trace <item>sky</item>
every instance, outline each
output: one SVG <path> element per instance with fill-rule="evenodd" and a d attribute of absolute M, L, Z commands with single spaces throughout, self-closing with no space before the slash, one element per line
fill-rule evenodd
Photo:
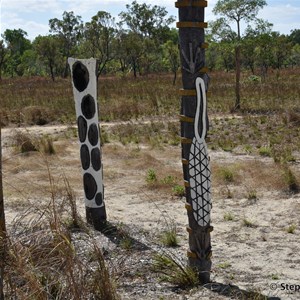
<path fill-rule="evenodd" d="M 49 20 L 53 18 L 62 19 L 62 15 L 64 11 L 73 11 L 75 15 L 81 16 L 84 22 L 90 21 L 91 17 L 97 14 L 98 11 L 106 11 L 116 18 L 121 11 L 126 11 L 126 4 L 131 4 L 134 0 L 0 0 L 0 33 L 2 34 L 7 29 L 22 29 L 27 32 L 29 40 L 33 40 L 36 36 L 49 34 Z M 264 9 L 260 11 L 258 17 L 265 19 L 273 24 L 273 30 L 285 34 L 289 34 L 292 29 L 300 29 L 300 0 L 267 0 L 267 5 Z M 177 20 L 178 12 L 174 4 L 176 0 L 137 0 L 138 3 L 145 3 L 165 7 L 169 15 L 174 16 Z M 218 0 L 208 0 L 208 6 L 205 11 L 205 21 L 209 22 L 218 18 L 211 12 L 217 1 Z"/>

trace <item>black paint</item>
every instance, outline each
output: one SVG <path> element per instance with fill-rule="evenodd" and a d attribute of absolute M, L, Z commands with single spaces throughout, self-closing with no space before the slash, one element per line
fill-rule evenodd
<path fill-rule="evenodd" d="M 80 149 L 80 155 L 82 167 L 85 171 L 86 170 L 89 168 L 90 164 L 90 159 L 91 161 L 90 156 L 89 150 L 87 146 L 88 145 L 83 144 Z"/>
<path fill-rule="evenodd" d="M 89 94 L 85 96 L 84 96 L 81 103 L 81 109 L 84 116 L 85 117 L 88 119 L 90 119 L 94 117 L 96 111 L 96 107 L 94 98 Z"/>
<path fill-rule="evenodd" d="M 79 139 L 81 143 L 82 141 L 82 143 L 86 140 L 87 130 L 87 123 L 85 119 L 81 116 L 79 116 L 77 120 L 78 129 Z"/>
<path fill-rule="evenodd" d="M 89 73 L 86 67 L 82 63 L 78 61 L 79 62 L 75 62 L 73 66 L 73 81 L 74 85 L 79 92 L 80 92 L 84 91 L 87 87 L 89 83 Z"/>
<path fill-rule="evenodd" d="M 99 136 L 98 127 L 96 123 L 92 123 L 89 128 L 88 133 L 88 139 L 90 143 L 92 146 L 96 146 L 98 142 L 99 138 Z"/>
<path fill-rule="evenodd" d="M 99 148 L 94 148 L 93 150 L 92 148 L 91 155 L 91 159 L 92 165 L 94 170 L 96 171 L 100 170 L 101 166 L 101 154 Z"/>
<path fill-rule="evenodd" d="M 97 193 L 96 198 L 95 196 L 95 201 L 98 206 L 101 206 L 103 203 L 103 198 L 102 193 Z"/>
<path fill-rule="evenodd" d="M 85 173 L 83 177 L 84 189 L 86 197 L 88 200 L 92 200 L 94 198 L 97 191 L 97 184 L 93 176 L 89 173 Z"/>

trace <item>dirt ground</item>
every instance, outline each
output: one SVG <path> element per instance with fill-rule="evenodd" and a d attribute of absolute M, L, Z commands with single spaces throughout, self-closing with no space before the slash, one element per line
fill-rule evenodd
<path fill-rule="evenodd" d="M 288 193 L 282 189 L 273 189 L 272 185 L 258 184 L 254 174 L 250 179 L 241 174 L 238 181 L 224 184 L 213 174 L 223 165 L 239 164 L 254 168 L 262 168 L 260 176 L 272 178 L 278 170 L 272 166 L 270 158 L 253 155 L 220 151 L 209 151 L 213 168 L 212 176 L 212 223 L 214 230 L 211 235 L 213 255 L 212 264 L 211 284 L 189 290 L 184 290 L 160 281 L 158 275 L 151 272 L 151 262 L 154 253 L 164 251 L 174 254 L 184 261 L 188 247 L 187 217 L 184 205 L 186 199 L 174 195 L 170 186 L 152 186 L 146 183 L 146 173 L 149 168 L 156 170 L 159 179 L 172 174 L 181 185 L 181 152 L 180 145 L 176 146 L 165 145 L 161 148 L 152 148 L 146 145 L 136 144 L 123 145 L 116 142 L 111 142 L 104 145 L 103 150 L 105 201 L 109 221 L 123 225 L 136 242 L 130 251 L 117 249 L 116 245 L 108 238 L 99 236 L 104 251 L 108 252 L 110 263 L 115 269 L 119 268 L 117 286 L 122 299 L 261 299 L 257 295 L 263 295 L 271 299 L 300 299 L 300 195 Z M 15 154 L 11 138 L 15 131 L 20 129 L 6 128 L 2 130 L 3 160 L 3 179 L 7 227 L 9 227 L 16 215 L 21 214 L 30 206 L 38 205 L 50 197 L 49 184 L 49 173 L 58 186 L 62 185 L 62 178 L 66 177 L 75 193 L 80 213 L 84 216 L 84 205 L 78 143 L 73 129 L 68 126 L 28 127 L 30 134 L 50 134 L 55 140 L 56 155 L 47 156 L 34 151 L 28 154 Z M 159 236 L 169 225 L 176 226 L 180 246 L 173 249 L 160 246 Z M 255 197 L 249 197 L 249 191 L 255 185 Z M 292 225 L 296 226 L 293 233 L 288 233 L 287 228 Z M 294 168 L 299 168 L 299 161 L 295 161 Z M 251 298 L 249 292 L 256 292 L 255 296 Z"/>

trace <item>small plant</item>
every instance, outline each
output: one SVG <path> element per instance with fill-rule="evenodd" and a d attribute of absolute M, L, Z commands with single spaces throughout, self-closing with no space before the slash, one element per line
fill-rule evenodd
<path fill-rule="evenodd" d="M 257 226 L 251 221 L 245 218 L 244 218 L 242 222 L 243 226 L 252 228 Z"/>
<path fill-rule="evenodd" d="M 285 166 L 284 169 L 284 180 L 287 185 L 290 192 L 294 193 L 298 193 L 300 189 L 298 181 L 295 175 L 292 171 L 288 166 Z"/>
<path fill-rule="evenodd" d="M 271 157 L 271 152 L 272 152 L 270 147 L 264 146 L 263 146 L 259 148 L 259 155 L 266 157 Z"/>
<path fill-rule="evenodd" d="M 175 226 L 171 226 L 173 227 L 163 232 L 161 236 L 161 240 L 162 244 L 168 247 L 177 247 L 179 245 L 178 242 L 176 227 Z"/>
<path fill-rule="evenodd" d="M 183 197 L 185 194 L 185 188 L 183 186 L 179 185 L 175 185 L 172 189 L 173 194 L 176 196 Z"/>
<path fill-rule="evenodd" d="M 294 234 L 297 227 L 295 224 L 292 224 L 288 226 L 287 231 L 288 233 L 293 234 Z"/>
<path fill-rule="evenodd" d="M 221 176 L 226 183 L 232 183 L 234 180 L 234 176 L 233 171 L 228 168 L 224 167 L 220 169 Z"/>
<path fill-rule="evenodd" d="M 226 269 L 232 266 L 231 265 L 229 262 L 223 262 L 225 263 L 221 263 L 217 265 L 217 267 L 222 269 Z"/>
<path fill-rule="evenodd" d="M 13 139 L 14 145 L 19 152 L 23 153 L 27 153 L 33 151 L 38 151 L 38 146 L 37 148 L 36 143 L 34 140 L 29 134 L 20 132 L 19 131 L 14 134 Z"/>
<path fill-rule="evenodd" d="M 247 199 L 250 200 L 256 200 L 258 199 L 256 190 L 254 189 L 250 189 L 249 191 L 248 189 Z"/>
<path fill-rule="evenodd" d="M 271 274 L 271 279 L 274 280 L 279 280 L 279 278 L 280 278 L 278 274 Z"/>
<path fill-rule="evenodd" d="M 199 284 L 199 280 L 197 272 L 189 266 L 185 266 L 175 255 L 171 254 L 158 254 L 154 256 L 153 261 L 152 270 L 157 273 L 161 275 L 161 280 L 174 284 L 182 288 L 191 288 L 196 286 Z"/>
<path fill-rule="evenodd" d="M 173 185 L 175 182 L 175 177 L 171 175 L 168 175 L 161 180 L 162 184 L 169 185 Z"/>
<path fill-rule="evenodd" d="M 120 241 L 119 245 L 122 249 L 127 250 L 128 250 L 132 249 L 133 245 L 133 240 L 128 236 L 124 236 Z"/>
<path fill-rule="evenodd" d="M 153 184 L 157 182 L 157 178 L 156 171 L 154 169 L 150 168 L 151 169 L 148 169 L 146 176 L 146 182 L 149 184 Z"/>
<path fill-rule="evenodd" d="M 56 153 L 56 151 L 54 147 L 53 140 L 51 137 L 45 137 L 47 138 L 42 138 L 41 141 L 41 149 L 43 152 L 43 153 L 47 154 L 52 155 Z"/>
<path fill-rule="evenodd" d="M 234 219 L 234 215 L 233 217 L 232 213 L 228 212 L 226 212 L 223 217 L 225 221 L 233 221 Z"/>

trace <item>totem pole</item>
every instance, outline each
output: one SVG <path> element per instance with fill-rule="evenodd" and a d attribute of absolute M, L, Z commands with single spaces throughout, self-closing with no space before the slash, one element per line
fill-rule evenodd
<path fill-rule="evenodd" d="M 211 244 L 210 233 L 213 228 L 210 224 L 211 196 L 211 185 L 209 161 L 205 139 L 208 128 L 206 93 L 208 86 L 209 79 L 205 65 L 205 49 L 207 45 L 204 41 L 204 28 L 208 27 L 204 20 L 204 10 L 207 5 L 207 1 L 197 0 L 179 0 L 174 4 L 179 10 L 179 22 L 176 23 L 179 30 L 179 42 L 182 71 L 182 75 L 183 89 L 180 90 L 181 100 L 181 117 L 180 115 L 181 126 L 182 161 L 186 192 L 186 207 L 188 215 L 189 226 L 187 230 L 189 234 L 189 244 L 188 257 L 189 265 L 197 270 L 200 282 L 205 283 L 210 282 L 211 260 Z"/>
<path fill-rule="evenodd" d="M 83 174 L 83 181 L 85 197 L 86 215 L 88 223 L 92 224 L 96 230 L 100 230 L 105 226 L 106 220 L 106 211 L 104 201 L 103 170 L 101 161 L 100 138 L 100 130 L 98 122 L 97 89 L 96 64 L 96 59 L 80 59 L 69 58 L 68 61 L 71 71 L 72 80 L 78 129 L 78 133 L 80 144 L 80 155 Z"/>

